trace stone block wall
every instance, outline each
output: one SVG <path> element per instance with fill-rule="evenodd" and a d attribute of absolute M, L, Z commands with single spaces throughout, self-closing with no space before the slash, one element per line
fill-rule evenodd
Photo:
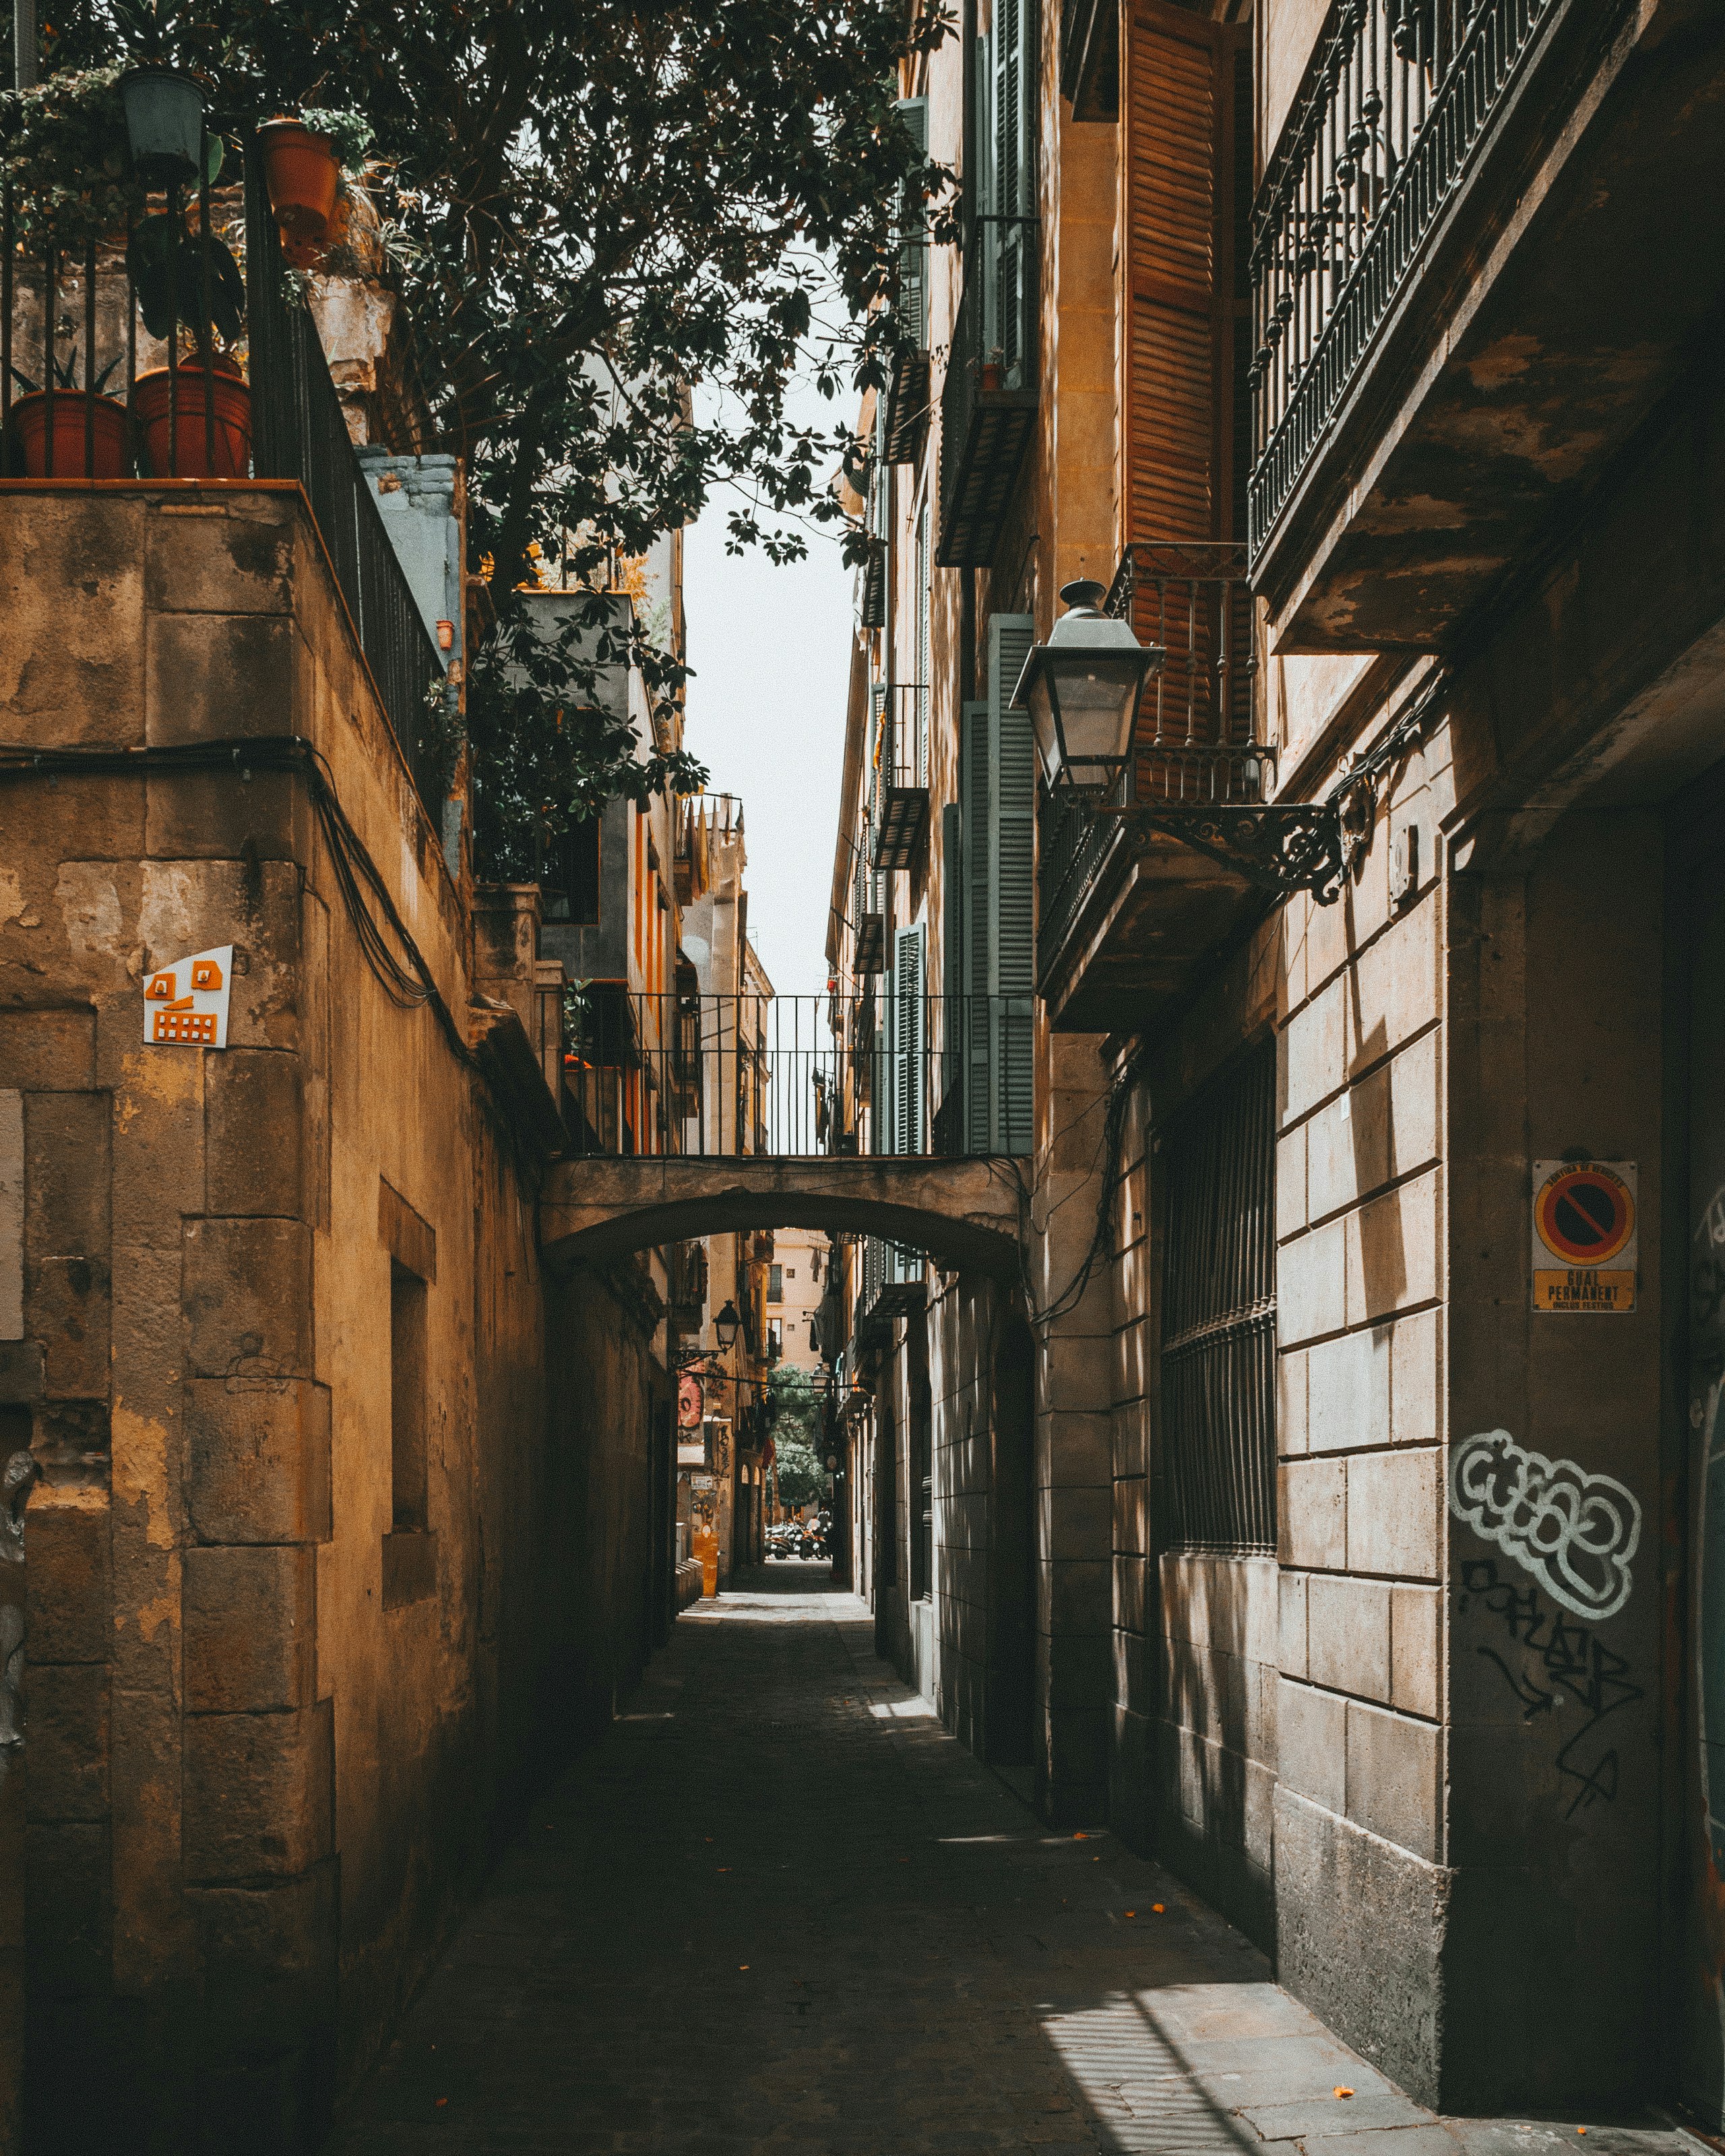
<path fill-rule="evenodd" d="M 25 2100 L 33 2146 L 307 2147 L 336 2087 L 366 2065 L 425 1962 L 527 1750 L 551 1646 L 542 1606 L 543 1350 L 531 1199 L 515 1134 L 424 1008 L 398 1009 L 363 964 L 302 780 L 226 768 L 35 779 L 9 788 L 0 885 L 0 1429 L 39 1471 L 25 1517 Z M 1 501 L 0 739 L 37 747 L 125 749 L 255 735 L 306 737 L 457 1020 L 468 999 L 468 921 L 431 821 L 414 794 L 295 489 L 228 488 L 218 498 L 143 487 L 13 490 Z M 142 978 L 156 965 L 233 942 L 229 1046 L 218 1053 L 143 1045 Z M 424 1286 L 423 1459 L 410 1521 L 393 1471 L 391 1305 L 395 1272 Z"/>
<path fill-rule="evenodd" d="M 1442 1464 L 1445 1264 L 1444 890 L 1431 868 L 1450 799 L 1447 747 L 1440 734 L 1407 762 L 1383 808 L 1358 875 L 1329 908 L 1296 898 L 1283 916 L 1277 1142 L 1279 1587 L 1275 1871 L 1278 1959 L 1284 1980 L 1353 2042 L 1409 2087 L 1433 2088 L 1444 1902 L 1442 1587 L 1445 1539 Z M 1391 901 L 1390 864 L 1412 826 L 1419 879 Z M 1368 1946 L 1394 1910 L 1393 1948 Z"/>

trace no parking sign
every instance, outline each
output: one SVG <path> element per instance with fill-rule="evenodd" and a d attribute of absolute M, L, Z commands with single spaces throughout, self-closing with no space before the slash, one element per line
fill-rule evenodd
<path fill-rule="evenodd" d="M 1534 1163 L 1532 1219 L 1533 1308 L 1546 1314 L 1625 1314 L 1635 1309 L 1638 1250 L 1637 1169 L 1635 1162 L 1541 1161 Z"/>

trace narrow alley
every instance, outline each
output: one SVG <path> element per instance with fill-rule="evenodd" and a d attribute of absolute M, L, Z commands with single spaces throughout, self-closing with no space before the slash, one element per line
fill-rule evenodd
<path fill-rule="evenodd" d="M 875 1653 L 864 1602 L 828 1585 L 824 1565 L 758 1568 L 681 1620 L 630 1706 L 530 1818 L 327 2150 L 326 2156 L 502 2156 L 502 2152 L 796 2152 L 796 2156 L 959 2156 L 965 2151 L 1317 2152 L 1333 2156 L 1533 2156 L 1584 2144 L 1598 2156 L 1649 2156 L 1698 2146 L 1674 2133 L 1583 2122 L 1435 2122 L 1271 1981 L 1265 1957 L 1158 1866 L 1134 1857 L 1107 1831 L 1051 1833 L 963 1748 Z"/>

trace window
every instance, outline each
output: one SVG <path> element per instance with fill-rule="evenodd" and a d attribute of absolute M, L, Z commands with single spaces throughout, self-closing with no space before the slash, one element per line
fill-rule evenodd
<path fill-rule="evenodd" d="M 1274 1045 L 1271 1041 L 1208 1087 L 1158 1135 L 1158 1159 L 1166 1182 L 1161 1323 L 1162 1459 L 1170 1548 L 1272 1554 L 1276 1548 L 1275 1396 Z"/>
<path fill-rule="evenodd" d="M 782 1302 L 783 1299 L 783 1288 L 784 1270 L 781 1264 L 774 1263 L 770 1265 L 767 1299 L 770 1302 Z"/>
<path fill-rule="evenodd" d="M 428 1439 L 429 1383 L 429 1287 L 436 1279 L 436 1234 L 431 1225 L 386 1181 L 379 1181 L 379 1239 L 389 1255 L 389 1360 L 388 1372 L 391 1497 L 390 1527 L 382 1539 L 382 1600 L 385 1609 L 398 1609 L 434 1596 L 437 1590 L 437 1538 L 429 1526 Z"/>
<path fill-rule="evenodd" d="M 396 1531 L 424 1531 L 427 1525 L 427 1484 L 425 1425 L 426 1283 L 398 1263 L 391 1262 L 391 1360 L 390 1371 L 393 1525 Z"/>
<path fill-rule="evenodd" d="M 599 923 L 601 817 L 593 815 L 576 821 L 556 844 L 547 864 L 545 918 L 592 927 Z"/>

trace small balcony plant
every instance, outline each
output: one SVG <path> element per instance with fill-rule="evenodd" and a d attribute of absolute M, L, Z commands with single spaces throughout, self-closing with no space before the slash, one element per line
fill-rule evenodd
<path fill-rule="evenodd" d="M 296 117 L 281 116 L 265 123 L 257 132 L 270 199 L 290 258 L 300 267 L 311 267 L 305 254 L 320 246 L 329 235 L 344 174 L 359 176 L 372 138 L 372 126 L 362 114 L 348 109 L 307 106 Z"/>
<path fill-rule="evenodd" d="M 52 355 L 53 388 L 44 388 L 14 365 L 11 377 L 25 393 L 12 404 L 9 415 L 10 436 L 24 476 L 115 479 L 126 475 L 128 418 L 124 403 L 102 393 L 121 360 L 117 354 L 88 382 L 89 395 L 78 380 L 79 355 L 75 346 L 63 362 Z M 53 444 L 51 459 L 48 444 L 51 430 Z"/>
<path fill-rule="evenodd" d="M 99 249 L 112 249 L 145 208 L 147 192 L 130 157 L 120 67 L 55 73 L 41 85 L 0 98 L 0 175 L 9 207 L 11 239 L 28 288 L 33 270 L 41 276 L 44 306 L 68 270 L 86 278 Z M 103 394 L 120 358 L 93 368 L 87 355 L 80 387 L 76 352 L 62 361 L 49 351 L 40 384 L 15 367 L 13 377 L 26 393 L 10 410 L 8 447 L 28 476 L 95 477 L 118 477 L 125 470 L 127 430 L 124 403 Z"/>
<path fill-rule="evenodd" d="M 138 376 L 134 389 L 134 408 L 149 475 L 199 478 L 244 477 L 249 474 L 251 437 L 250 389 L 244 377 L 236 349 L 243 335 L 246 303 L 244 280 L 234 253 L 213 229 L 206 236 L 170 212 L 144 218 L 132 232 L 126 259 L 145 328 L 152 337 L 174 344 L 175 366 L 154 367 Z"/>

